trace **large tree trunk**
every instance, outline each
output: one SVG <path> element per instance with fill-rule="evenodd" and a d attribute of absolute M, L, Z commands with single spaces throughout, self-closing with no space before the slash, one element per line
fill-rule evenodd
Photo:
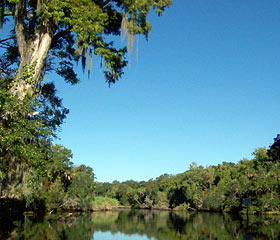
<path fill-rule="evenodd" d="M 20 56 L 21 58 L 19 67 L 17 73 L 15 77 L 13 87 L 12 85 L 11 91 L 21 99 L 22 99 L 28 94 L 33 95 L 36 89 L 37 84 L 40 77 L 43 66 L 48 52 L 50 48 L 52 39 L 49 33 L 42 33 L 40 34 L 36 34 L 36 40 L 28 41 L 24 46 L 23 51 L 20 51 Z"/>
<path fill-rule="evenodd" d="M 24 13 L 25 5 L 24 1 L 18 1 L 16 4 L 16 9 L 14 17 L 15 21 L 15 29 L 20 57 L 20 64 L 10 91 L 20 99 L 22 99 L 28 94 L 33 95 L 36 90 L 37 84 L 41 74 L 47 54 L 51 46 L 52 38 L 53 34 L 53 30 L 48 22 L 45 22 L 36 27 L 33 34 L 31 35 L 28 34 L 24 21 Z"/>

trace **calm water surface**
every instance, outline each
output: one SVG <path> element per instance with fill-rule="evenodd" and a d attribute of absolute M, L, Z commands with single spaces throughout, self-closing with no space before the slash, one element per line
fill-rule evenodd
<path fill-rule="evenodd" d="M 68 240 L 72 239 L 83 240 L 149 240 L 213 239 L 280 239 L 280 216 L 249 216 L 249 221 L 245 218 L 230 216 L 232 215 L 213 213 L 187 213 L 163 211 L 135 210 L 121 210 L 123 211 L 101 212 L 85 215 L 53 215 L 42 218 L 26 216 L 16 221 L 6 219 L 1 221 L 0 229 L 1 227 L 0 239 L 22 239 L 35 240 L 42 239 L 55 240 L 59 239 Z"/>

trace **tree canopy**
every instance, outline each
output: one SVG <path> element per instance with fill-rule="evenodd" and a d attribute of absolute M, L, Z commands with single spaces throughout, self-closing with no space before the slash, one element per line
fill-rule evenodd
<path fill-rule="evenodd" d="M 120 79 L 123 73 L 123 68 L 127 65 L 126 56 L 127 48 L 116 48 L 110 36 L 122 34 L 122 40 L 127 32 L 129 54 L 132 47 L 133 39 L 135 35 L 143 35 L 147 40 L 149 37 L 149 33 L 152 27 L 147 19 L 148 14 L 153 8 L 158 15 L 162 15 L 165 8 L 172 4 L 172 0 L 3 0 L 0 5 L 0 23 L 4 28 L 7 21 L 13 21 L 13 28 L 9 37 L 0 40 L 0 44 L 7 49 L 6 62 L 1 67 L 1 75 L 4 74 L 10 78 L 10 91 L 22 99 L 26 94 L 34 95 L 42 86 L 43 75 L 49 70 L 53 70 L 67 81 L 73 84 L 78 82 L 77 76 L 73 69 L 73 64 L 81 58 L 82 68 L 85 69 L 86 63 L 88 59 L 88 74 L 90 74 L 92 63 L 93 55 L 97 56 L 103 66 L 105 79 L 110 84 Z M 8 70 L 12 67 L 16 72 Z"/>

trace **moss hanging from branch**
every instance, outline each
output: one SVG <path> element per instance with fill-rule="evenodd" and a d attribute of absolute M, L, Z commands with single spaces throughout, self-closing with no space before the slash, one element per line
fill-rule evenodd
<path fill-rule="evenodd" d="M 90 48 L 88 59 L 88 78 L 90 78 L 90 76 L 92 65 L 92 51 Z"/>
<path fill-rule="evenodd" d="M 124 12 L 123 15 L 121 25 L 121 41 L 123 41 L 127 32 L 128 18 L 127 12 Z"/>
<path fill-rule="evenodd" d="M 87 48 L 84 47 L 83 49 L 82 60 L 82 67 L 83 73 L 85 71 L 86 61 L 87 52 Z"/>

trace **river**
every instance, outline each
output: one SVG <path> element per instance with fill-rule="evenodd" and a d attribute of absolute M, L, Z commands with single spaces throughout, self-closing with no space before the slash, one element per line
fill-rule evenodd
<path fill-rule="evenodd" d="M 192 213 L 161 211 L 139 210 L 122 210 L 118 211 L 97 212 L 90 214 L 68 214 L 57 215 L 53 214 L 45 217 L 25 216 L 15 221 L 2 221 L 0 239 L 22 239 L 35 240 L 42 239 L 55 240 L 59 239 L 68 240 L 151 240 L 210 239 L 216 239 L 220 240 L 229 239 L 280 239 L 280 216 L 249 216 L 248 221 L 246 217 L 234 216 L 228 214 L 212 213 Z"/>

